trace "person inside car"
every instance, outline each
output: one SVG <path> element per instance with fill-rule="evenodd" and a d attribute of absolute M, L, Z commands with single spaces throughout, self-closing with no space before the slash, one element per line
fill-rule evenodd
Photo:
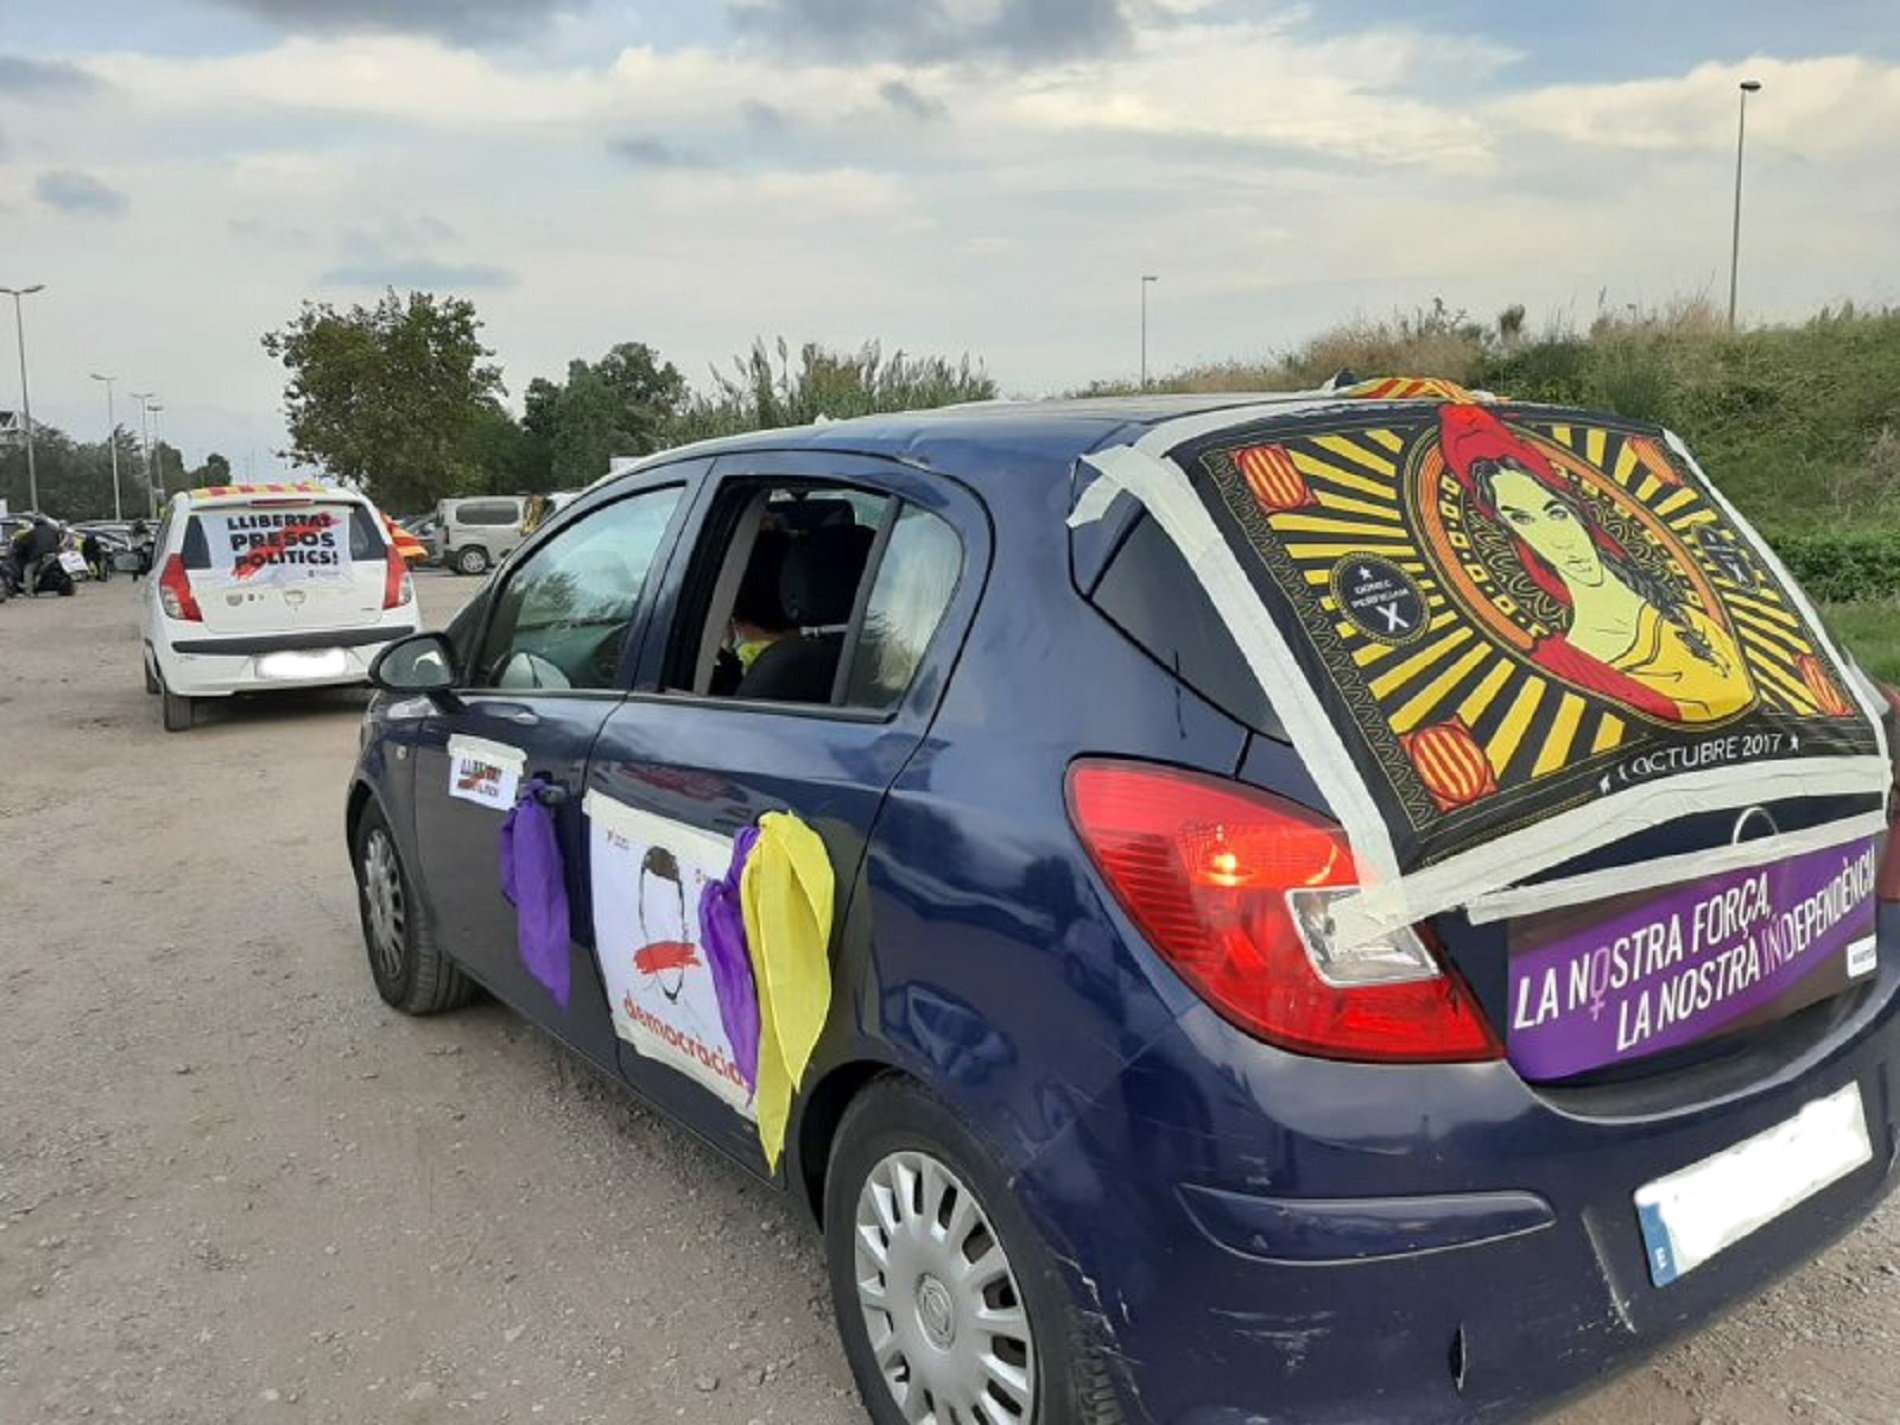
<path fill-rule="evenodd" d="M 725 646 L 721 649 L 712 684 L 713 694 L 726 697 L 735 692 L 760 655 L 775 643 L 796 632 L 780 598 L 779 585 L 789 539 L 782 531 L 766 527 L 759 532 L 735 599 Z"/>

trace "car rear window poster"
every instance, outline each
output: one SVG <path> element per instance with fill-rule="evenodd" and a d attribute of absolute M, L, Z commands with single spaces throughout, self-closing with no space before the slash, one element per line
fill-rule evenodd
<path fill-rule="evenodd" d="M 201 512 L 199 518 L 204 528 L 211 567 L 234 582 L 256 586 L 288 584 L 308 579 L 347 579 L 351 571 L 349 512 L 332 508 L 277 510 L 239 508 Z"/>
<path fill-rule="evenodd" d="M 1668 812 L 1757 804 L 1789 794 L 1866 793 L 1876 808 L 1887 778 L 1883 735 L 1863 691 L 1776 560 L 1708 482 L 1680 442 L 1651 426 L 1471 400 L 1367 408 L 1340 401 L 1333 416 L 1201 430 L 1166 446 L 1171 474 L 1213 518 L 1202 542 L 1224 545 L 1232 580 L 1201 575 L 1277 704 L 1303 700 L 1307 716 L 1287 718 L 1296 745 L 1349 794 L 1336 808 L 1373 876 L 1409 880 L 1417 895 L 1386 894 L 1386 909 L 1415 916 L 1446 908 L 1659 820 Z M 1180 542 L 1200 517 L 1152 477 L 1138 493 Z M 1115 485 L 1158 472 L 1126 460 L 1098 462 Z M 1167 438 L 1165 426 L 1142 445 L 1151 457 Z"/>

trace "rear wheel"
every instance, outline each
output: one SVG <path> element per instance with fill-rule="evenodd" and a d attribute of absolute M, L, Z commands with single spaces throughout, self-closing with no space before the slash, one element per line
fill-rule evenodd
<path fill-rule="evenodd" d="M 157 690 L 161 697 L 161 715 L 163 728 L 167 733 L 189 731 L 194 722 L 195 702 L 191 697 L 174 694 L 160 679 Z"/>
<path fill-rule="evenodd" d="M 467 575 L 481 575 L 489 568 L 489 559 L 485 550 L 478 546 L 471 546 L 463 549 L 454 556 L 454 567 L 461 573 Z"/>
<path fill-rule="evenodd" d="M 1118 1425 L 1123 1417 L 1100 1355 L 1092 1349 L 1040 1234 L 1019 1206 L 997 1161 L 944 1105 L 915 1084 L 895 1078 L 876 1081 L 853 1102 L 838 1130 L 826 1183 L 825 1237 L 834 1308 L 846 1352 L 866 1407 L 877 1425 L 955 1420 L 977 1425 Z"/>
<path fill-rule="evenodd" d="M 362 929 L 373 979 L 380 995 L 389 1005 L 411 1015 L 429 1015 L 465 1005 L 473 994 L 473 983 L 433 944 L 393 835 L 381 813 L 372 802 L 364 811 L 352 842 Z"/>

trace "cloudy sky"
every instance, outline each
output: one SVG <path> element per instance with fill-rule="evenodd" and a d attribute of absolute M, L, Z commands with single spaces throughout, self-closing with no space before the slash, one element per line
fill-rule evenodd
<path fill-rule="evenodd" d="M 1743 307 L 1756 320 L 1795 317 L 1826 301 L 1900 299 L 1900 4 L 1878 0 L 1596 0 L 1569 6 L 1508 0 L 697 0 L 0 0 L 0 285 L 48 284 L 28 305 L 29 356 L 38 418 L 96 439 L 105 420 L 95 369 L 161 395 L 166 429 L 194 462 L 213 447 L 264 474 L 281 435 L 281 376 L 257 342 L 308 298 L 348 304 L 390 285 L 453 291 L 475 299 L 513 392 L 621 339 L 649 340 L 695 378 L 760 334 L 980 355 L 1008 392 L 1041 393 L 1136 369 L 1140 274 L 1153 272 L 1151 359 L 1157 367 L 1282 349 L 1337 319 L 1443 299 L 1487 317 L 1511 301 L 1581 322 L 1610 305 L 1725 291 L 1738 79 L 1765 81 L 1750 107 Z M 0 408 L 18 401 L 10 341 L 0 347 Z"/>

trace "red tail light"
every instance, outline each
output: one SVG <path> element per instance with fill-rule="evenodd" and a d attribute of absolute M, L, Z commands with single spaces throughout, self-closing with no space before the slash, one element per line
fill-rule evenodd
<path fill-rule="evenodd" d="M 1072 767 L 1068 788 L 1071 819 L 1098 869 L 1146 939 L 1211 1007 L 1244 1031 L 1285 1049 L 1326 1058 L 1398 1062 L 1474 1061 L 1502 1057 L 1503 1048 L 1465 983 L 1411 929 L 1349 950 L 1333 943 L 1328 906 L 1353 887 L 1358 877 L 1343 833 L 1336 825 L 1283 799 L 1216 778 L 1138 764 L 1088 760 Z"/>
<path fill-rule="evenodd" d="M 393 543 L 386 550 L 385 563 L 386 567 L 383 608 L 387 610 L 407 605 L 414 597 L 413 582 L 405 561 Z"/>
<path fill-rule="evenodd" d="M 179 621 L 202 622 L 202 615 L 196 600 L 181 556 L 174 553 L 165 562 L 158 583 L 160 601 L 166 616 Z"/>

